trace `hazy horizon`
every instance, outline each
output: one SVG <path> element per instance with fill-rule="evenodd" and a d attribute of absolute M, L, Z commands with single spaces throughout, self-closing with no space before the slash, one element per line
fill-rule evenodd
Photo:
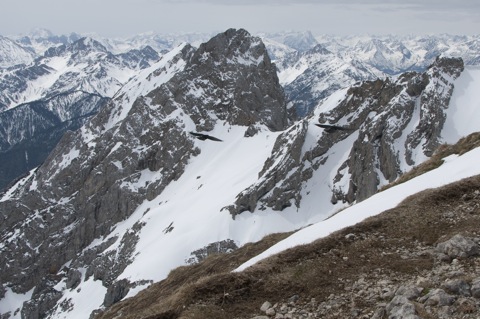
<path fill-rule="evenodd" d="M 37 28 L 44 28 L 58 35 L 71 33 L 90 34 L 94 33 L 104 37 L 126 37 L 151 32 L 163 34 L 170 33 L 210 33 L 221 32 L 229 28 L 243 28 L 252 33 L 291 31 L 303 32 L 310 31 L 316 35 L 324 34 L 339 35 L 385 35 L 389 34 L 406 35 L 440 34 L 467 35 L 478 34 L 480 29 L 480 0 L 459 0 L 454 2 L 449 0 L 391 0 L 387 1 L 373 0 L 298 0 L 239 0 L 233 1 L 205 0 L 85 0 L 81 2 L 70 0 L 4 0 L 0 14 L 0 34 L 4 36 L 26 34 Z"/>

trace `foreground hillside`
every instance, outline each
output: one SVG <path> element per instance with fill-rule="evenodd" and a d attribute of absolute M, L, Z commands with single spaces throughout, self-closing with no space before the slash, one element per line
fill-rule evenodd
<path fill-rule="evenodd" d="M 167 279 L 150 287 L 136 296 L 119 303 L 101 314 L 97 318 L 231 318 L 453 318 L 478 318 L 480 314 L 480 277 L 478 271 L 480 264 L 480 176 L 476 175 L 438 188 L 424 190 L 407 198 L 394 208 L 306 245 L 297 246 L 270 257 L 240 272 L 231 272 L 248 259 L 290 234 L 278 234 L 269 236 L 259 242 L 247 245 L 230 254 L 212 255 L 197 265 L 181 267 L 172 271 Z M 454 147 L 442 147 L 442 154 L 464 153 L 480 144 L 480 134 L 474 134 Z M 435 179 L 443 170 L 435 169 L 427 177 Z M 414 177 L 405 186 L 417 184 Z M 422 169 L 432 168 L 427 161 Z M 379 192 L 375 197 L 386 196 Z"/>

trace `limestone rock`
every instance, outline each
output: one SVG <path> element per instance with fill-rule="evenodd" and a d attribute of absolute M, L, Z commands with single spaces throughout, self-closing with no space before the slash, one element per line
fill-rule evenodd
<path fill-rule="evenodd" d="M 471 290 L 471 292 L 472 296 L 476 298 L 480 298 L 480 278 L 477 278 L 472 281 Z"/>
<path fill-rule="evenodd" d="M 126 296 L 130 289 L 132 285 L 131 284 L 127 279 L 124 279 L 116 281 L 108 287 L 107 292 L 104 299 L 103 305 L 106 307 L 110 306 L 119 301 L 124 297 Z"/>
<path fill-rule="evenodd" d="M 451 259 L 456 258 L 466 258 L 472 256 L 476 256 L 480 254 L 480 248 L 474 241 L 459 234 L 457 234 L 450 239 L 444 242 L 438 244 L 436 248 L 436 252 L 444 254 L 450 257 Z"/>
<path fill-rule="evenodd" d="M 265 312 L 272 307 L 272 304 L 270 302 L 266 301 L 265 301 L 260 308 L 261 311 L 264 312 Z"/>
<path fill-rule="evenodd" d="M 457 295 L 466 296 L 466 297 L 471 296 L 470 287 L 470 286 L 465 280 L 461 279 L 450 279 L 452 280 L 447 280 L 442 286 L 445 290 L 453 294 Z"/>
<path fill-rule="evenodd" d="M 419 301 L 426 304 L 426 305 L 442 307 L 443 306 L 448 306 L 453 304 L 455 300 L 455 297 L 447 293 L 442 289 L 432 289 L 428 294 L 423 297 L 419 299 Z"/>
<path fill-rule="evenodd" d="M 399 318 L 408 319 L 420 319 L 420 317 L 416 315 L 415 306 L 404 296 L 395 296 L 392 301 L 388 304 L 386 308 L 387 314 L 389 319 L 401 319 Z"/>

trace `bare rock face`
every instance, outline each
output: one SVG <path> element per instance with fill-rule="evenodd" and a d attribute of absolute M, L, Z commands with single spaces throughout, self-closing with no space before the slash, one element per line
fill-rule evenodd
<path fill-rule="evenodd" d="M 279 135 L 274 145 L 271 156 L 266 161 L 262 170 L 259 174 L 259 178 L 256 184 L 251 186 L 238 195 L 234 204 L 225 208 L 231 213 L 233 217 L 245 211 L 253 212 L 259 202 L 262 207 L 268 206 L 280 210 L 291 205 L 291 199 L 293 199 L 293 203 L 298 206 L 301 198 L 298 195 L 303 176 L 301 169 L 303 166 L 301 155 L 303 142 L 307 131 L 307 121 L 300 121 L 289 129 Z M 293 170 L 295 172 L 287 178 L 284 177 Z"/>
<path fill-rule="evenodd" d="M 480 246 L 478 245 L 472 240 L 461 235 L 458 234 L 446 241 L 438 244 L 436 248 L 436 252 L 447 256 L 452 259 L 457 258 L 467 258 L 472 256 L 476 256 L 480 254 Z"/>
<path fill-rule="evenodd" d="M 174 77 L 168 84 L 149 94 L 153 101 L 166 107 L 174 109 L 176 105 L 183 105 L 186 112 L 190 114 L 197 125 L 198 130 L 212 130 L 216 117 L 231 124 L 247 126 L 257 123 L 264 124 L 272 130 L 277 131 L 285 129 L 288 123 L 287 118 L 286 104 L 283 90 L 279 84 L 275 66 L 271 62 L 263 42 L 258 38 L 250 36 L 247 31 L 230 29 L 201 45 L 194 54 L 182 73 Z M 215 118 L 208 114 L 214 112 Z"/>

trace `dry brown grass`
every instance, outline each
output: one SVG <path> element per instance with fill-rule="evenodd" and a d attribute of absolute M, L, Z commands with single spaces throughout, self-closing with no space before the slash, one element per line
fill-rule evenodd
<path fill-rule="evenodd" d="M 137 294 L 136 298 L 130 298 L 113 306 L 97 318 L 116 318 L 120 313 L 122 318 L 136 318 L 163 319 L 178 318 L 181 313 L 185 313 L 187 306 L 194 308 L 194 313 L 200 312 L 205 313 L 216 313 L 214 308 L 201 306 L 204 298 L 206 304 L 223 304 L 230 301 L 232 295 L 241 295 L 245 278 L 240 277 L 232 280 L 222 278 L 244 262 L 265 250 L 284 238 L 288 237 L 291 233 L 280 233 L 267 236 L 259 242 L 245 245 L 241 249 L 229 254 L 217 254 L 208 256 L 204 261 L 199 264 L 179 267 L 171 271 L 167 279 L 153 285 Z M 195 316 L 191 318 L 203 318 Z M 212 295 L 213 290 L 217 293 Z M 212 281 L 217 283 L 211 285 Z M 230 296 L 227 290 L 231 292 Z"/>
<path fill-rule="evenodd" d="M 375 272 L 387 274 L 393 278 L 404 276 L 415 276 L 422 272 L 432 270 L 433 258 L 428 254 L 418 256 L 414 259 L 405 259 L 401 257 L 402 251 L 415 250 L 416 245 L 433 245 L 460 232 L 467 235 L 477 232 L 480 227 L 480 203 L 475 203 L 476 210 L 466 213 L 460 210 L 466 202 L 478 200 L 468 194 L 480 189 L 480 175 L 437 189 L 430 189 L 409 197 L 397 207 L 356 225 L 339 231 L 314 243 L 293 248 L 264 260 L 240 273 L 230 272 L 241 264 L 289 235 L 277 234 L 269 236 L 257 243 L 247 245 L 230 254 L 210 256 L 200 264 L 176 268 L 164 281 L 154 284 L 134 297 L 114 305 L 96 318 L 152 318 L 162 319 L 185 318 L 250 318 L 259 313 L 259 308 L 264 301 L 279 302 L 296 294 L 304 298 L 315 298 L 320 301 L 327 299 L 330 294 L 340 294 L 344 292 L 346 282 L 353 282 L 361 276 L 375 277 Z M 453 148 L 448 145 L 439 150 L 437 158 L 441 159 L 449 154 L 462 154 L 480 143 L 480 133 L 466 138 Z M 453 211 L 463 216 L 454 222 L 441 216 Z M 361 300 L 353 300 L 357 307 L 374 307 Z M 354 234 L 355 240 L 349 238 L 348 234 Z M 423 311 L 419 306 L 419 314 Z"/>

